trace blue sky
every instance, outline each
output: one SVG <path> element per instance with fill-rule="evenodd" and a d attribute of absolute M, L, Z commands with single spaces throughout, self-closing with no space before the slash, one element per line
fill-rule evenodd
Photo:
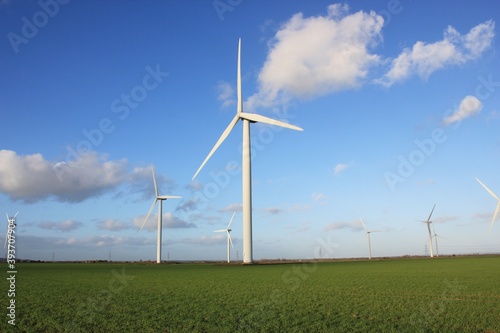
<path fill-rule="evenodd" d="M 154 198 L 150 166 L 154 164 L 161 194 L 183 196 L 163 203 L 163 258 L 172 260 L 225 259 L 226 236 L 212 231 L 225 228 L 234 210 L 232 259 L 242 258 L 241 181 L 241 123 L 237 126 L 195 179 L 190 180 L 235 113 L 236 70 L 238 38 L 242 38 L 242 83 L 245 110 L 284 120 L 303 128 L 303 133 L 257 124 L 252 125 L 253 226 L 254 258 L 367 257 L 367 245 L 360 217 L 370 229 L 384 231 L 372 235 L 372 256 L 424 255 L 427 243 L 425 220 L 436 203 L 432 218 L 442 254 L 500 252 L 500 224 L 488 230 L 497 202 L 475 181 L 476 176 L 496 193 L 500 193 L 498 170 L 500 163 L 500 59 L 497 37 L 500 8 L 491 1 L 362 1 L 338 3 L 326 1 L 108 1 L 0 0 L 0 120 L 0 210 L 13 216 L 17 211 L 17 257 L 56 260 L 104 259 L 123 260 L 152 260 L 156 258 L 156 209 L 142 231 L 138 231 Z"/>

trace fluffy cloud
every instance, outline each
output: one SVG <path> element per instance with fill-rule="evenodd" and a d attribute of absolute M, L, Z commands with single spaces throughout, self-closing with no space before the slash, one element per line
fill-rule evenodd
<path fill-rule="evenodd" d="M 343 171 L 344 171 L 351 166 L 350 164 L 340 163 L 338 163 L 334 168 L 334 174 L 338 174 Z"/>
<path fill-rule="evenodd" d="M 171 228 L 175 229 L 180 228 L 196 228 L 195 224 L 184 221 L 176 216 L 169 212 L 162 215 L 162 224 L 163 228 Z M 157 231 L 157 224 L 158 214 L 151 214 L 145 224 L 143 229 L 150 231 Z M 133 220 L 133 225 L 140 229 L 144 221 L 145 215 L 138 217 Z"/>
<path fill-rule="evenodd" d="M 459 65 L 471 60 L 475 60 L 490 46 L 494 36 L 494 22 L 490 20 L 473 27 L 467 35 L 462 35 L 451 26 L 445 31 L 443 40 L 432 43 L 426 43 L 418 40 L 411 49 L 407 48 L 396 58 L 392 62 L 390 70 L 385 74 L 383 78 L 375 81 L 389 87 L 396 82 L 401 81 L 413 75 L 417 75 L 425 79 L 429 77 L 433 72 L 447 66 L 455 65 Z"/>
<path fill-rule="evenodd" d="M 123 230 L 128 229 L 132 226 L 131 225 L 126 223 L 121 222 L 115 219 L 106 219 L 108 220 L 99 221 L 97 224 L 98 229 L 112 231 L 119 231 Z"/>
<path fill-rule="evenodd" d="M 75 230 L 83 226 L 83 223 L 81 222 L 71 220 L 67 220 L 63 222 L 54 222 L 48 221 L 40 222 L 38 225 L 40 228 L 50 230 L 55 230 L 63 232 L 67 232 Z"/>
<path fill-rule="evenodd" d="M 108 161 L 105 156 L 92 152 L 84 154 L 76 162 L 54 164 L 44 159 L 41 154 L 23 155 L 17 155 L 15 151 L 5 150 L 0 150 L 0 191 L 6 194 L 13 200 L 19 200 L 28 203 L 32 203 L 50 198 L 65 202 L 81 202 L 88 198 L 100 195 L 115 188 L 125 180 L 126 172 L 125 173 L 126 160 Z M 58 177 L 58 170 L 63 164 L 67 168 L 63 177 Z"/>
<path fill-rule="evenodd" d="M 32 203 L 49 199 L 54 199 L 61 202 L 77 203 L 118 189 L 121 184 L 128 184 L 128 192 L 118 192 L 115 197 L 126 197 L 139 194 L 140 199 L 150 199 L 154 194 L 154 188 L 152 180 L 151 168 L 136 167 L 131 172 L 127 170 L 128 164 L 127 159 L 113 160 L 108 160 L 107 155 L 90 152 L 82 154 L 75 161 L 54 163 L 46 160 L 41 154 L 19 155 L 15 152 L 10 150 L 0 150 L 0 192 L 6 194 L 11 200 Z M 162 192 L 168 193 L 174 186 L 174 181 L 156 173 L 157 183 Z"/>
<path fill-rule="evenodd" d="M 217 91 L 218 96 L 218 100 L 222 102 L 222 107 L 227 107 L 236 103 L 234 99 L 233 100 L 234 95 L 234 92 L 231 86 L 231 85 L 226 82 L 220 81 L 217 85 L 216 89 Z"/>
<path fill-rule="evenodd" d="M 249 98 L 246 105 L 250 109 L 263 106 L 267 107 L 286 102 L 293 97 L 308 98 L 344 89 L 356 87 L 365 79 L 370 68 L 380 62 L 380 56 L 369 53 L 369 48 L 375 46 L 381 38 L 381 31 L 383 24 L 383 18 L 373 12 L 368 13 L 361 11 L 348 15 L 349 6 L 336 4 L 328 6 L 328 12 L 325 16 L 309 17 L 304 17 L 302 13 L 297 13 L 281 27 L 270 44 L 270 50 L 266 60 L 258 76 L 259 91 Z"/>
<path fill-rule="evenodd" d="M 461 102 L 458 108 L 449 116 L 444 119 L 444 124 L 449 125 L 458 122 L 464 119 L 479 113 L 483 106 L 480 100 L 474 96 L 468 95 Z"/>

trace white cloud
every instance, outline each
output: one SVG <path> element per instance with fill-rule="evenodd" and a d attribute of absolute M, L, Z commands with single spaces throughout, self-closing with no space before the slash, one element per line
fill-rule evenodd
<path fill-rule="evenodd" d="M 176 243 L 182 243 L 196 245 L 210 245 L 225 244 L 227 241 L 227 237 L 226 233 L 222 233 L 211 236 L 206 236 L 204 235 L 198 238 L 186 238 L 181 241 Z M 235 240 L 231 237 L 234 244 Z"/>
<path fill-rule="evenodd" d="M 81 202 L 88 198 L 100 195 L 115 188 L 125 180 L 125 172 L 126 160 L 108 161 L 106 157 L 93 152 L 82 154 L 80 159 L 74 162 L 52 163 L 44 159 L 41 154 L 21 155 L 9 150 L 0 150 L 0 191 L 6 194 L 13 200 L 19 200 L 28 203 L 32 203 L 50 198 L 65 202 Z M 67 168 L 62 177 L 57 177 L 60 170 L 62 164 Z"/>
<path fill-rule="evenodd" d="M 127 191 L 121 191 L 116 194 L 115 198 L 129 197 L 131 194 L 140 196 L 139 200 L 154 197 L 154 190 L 151 171 L 150 167 L 136 167 L 130 173 L 127 169 L 128 165 L 127 159 L 109 160 L 106 155 L 93 152 L 82 153 L 77 160 L 66 162 L 49 162 L 39 153 L 28 155 L 19 155 L 15 152 L 10 150 L 0 150 L 0 191 L 10 197 L 11 200 L 32 203 L 49 199 L 54 199 L 61 202 L 77 203 L 116 190 L 120 185 L 125 184 L 129 185 Z M 158 185 L 161 191 L 167 194 L 174 188 L 174 181 L 165 177 L 157 172 L 156 177 Z"/>
<path fill-rule="evenodd" d="M 494 22 L 490 20 L 473 27 L 468 34 L 462 36 L 450 25 L 444 34 L 443 40 L 432 43 L 427 43 L 420 41 L 416 42 L 411 49 L 407 48 L 396 58 L 392 62 L 390 70 L 380 79 L 375 81 L 389 87 L 396 82 L 401 81 L 413 75 L 417 75 L 422 78 L 426 79 L 435 71 L 448 66 L 455 65 L 459 65 L 471 60 L 475 60 L 490 46 L 494 36 Z"/>
<path fill-rule="evenodd" d="M 106 219 L 108 220 L 99 221 L 97 224 L 98 229 L 112 231 L 118 231 L 128 229 L 132 226 L 131 225 L 126 223 L 121 222 L 115 219 Z"/>
<path fill-rule="evenodd" d="M 219 81 L 216 88 L 218 95 L 218 100 L 222 102 L 222 107 L 227 107 L 232 105 L 236 103 L 234 99 L 234 93 L 233 89 L 229 83 L 223 81 Z"/>
<path fill-rule="evenodd" d="M 328 13 L 324 16 L 304 17 L 302 13 L 297 13 L 281 27 L 270 44 L 270 49 L 266 60 L 258 76 L 259 91 L 248 99 L 247 104 L 248 109 L 273 106 L 284 103 L 294 97 L 308 98 L 344 89 L 356 87 L 366 78 L 369 69 L 380 62 L 379 56 L 369 52 L 369 48 L 375 46 L 381 39 L 381 29 L 383 25 L 383 18 L 373 12 L 368 13 L 361 11 L 348 15 L 349 6 L 336 4 L 328 6 Z"/>
<path fill-rule="evenodd" d="M 168 212 L 163 214 L 162 219 L 162 228 L 171 228 L 175 229 L 180 228 L 196 228 L 195 224 L 187 222 L 175 216 L 172 213 Z M 158 224 L 158 214 L 151 214 L 148 219 L 144 225 L 143 229 L 150 231 L 156 231 Z M 133 219 L 133 225 L 138 228 L 140 228 L 144 222 L 146 215 L 142 215 Z"/>
<path fill-rule="evenodd" d="M 461 102 L 458 108 L 449 116 L 444 119 L 444 123 L 447 125 L 457 122 L 474 115 L 479 113 L 483 106 L 480 100 L 473 96 L 468 94 Z"/>
<path fill-rule="evenodd" d="M 312 193 L 311 196 L 314 202 L 320 202 L 326 199 L 326 196 L 322 193 Z"/>
<path fill-rule="evenodd" d="M 340 163 L 338 163 L 334 168 L 334 174 L 338 174 L 344 171 L 351 166 L 350 164 Z"/>
<path fill-rule="evenodd" d="M 40 228 L 50 230 L 55 230 L 63 232 L 67 232 L 75 230 L 83 226 L 83 223 L 81 222 L 71 220 L 67 220 L 63 222 L 56 222 L 48 221 L 40 222 L 38 225 Z"/>
<path fill-rule="evenodd" d="M 354 221 L 352 222 L 334 222 L 327 225 L 322 229 L 325 231 L 337 230 L 344 229 L 348 229 L 352 231 L 359 231 L 363 230 L 362 224 L 358 221 Z"/>

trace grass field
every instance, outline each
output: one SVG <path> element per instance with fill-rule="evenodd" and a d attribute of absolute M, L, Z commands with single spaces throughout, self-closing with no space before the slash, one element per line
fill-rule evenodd
<path fill-rule="evenodd" d="M 157 265 L 135 264 L 108 264 L 18 263 L 16 286 L 16 328 L 8 324 L 6 315 L 8 283 L 2 282 L 2 302 L 5 313 L 0 328 L 2 332 L 257 332 L 500 332 L 500 257 L 467 257 L 463 258 L 404 259 L 296 264 L 233 266 L 209 264 L 169 264 Z"/>

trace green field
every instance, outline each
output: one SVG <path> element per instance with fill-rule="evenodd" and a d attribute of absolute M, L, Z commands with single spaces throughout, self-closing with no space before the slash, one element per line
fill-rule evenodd
<path fill-rule="evenodd" d="M 2 303 L 5 313 L 0 328 L 2 332 L 257 332 L 500 332 L 500 257 L 466 257 L 462 258 L 403 259 L 363 261 L 343 261 L 322 263 L 236 266 L 208 264 L 108 264 L 18 263 L 16 286 L 16 328 L 7 323 L 7 292 L 10 286 L 3 281 Z"/>

